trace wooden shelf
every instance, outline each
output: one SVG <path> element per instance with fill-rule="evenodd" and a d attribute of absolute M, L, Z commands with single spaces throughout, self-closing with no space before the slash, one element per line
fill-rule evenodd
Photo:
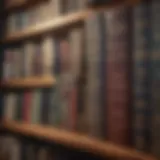
<path fill-rule="evenodd" d="M 88 14 L 89 10 L 85 11 L 83 11 L 66 15 L 65 16 L 61 16 L 58 18 L 56 18 L 47 22 L 45 22 L 42 24 L 36 25 L 33 27 L 27 27 L 29 28 L 23 31 L 20 31 L 13 34 L 5 37 L 4 40 L 1 41 L 1 43 L 8 43 L 18 41 L 25 39 L 29 37 L 31 37 L 43 34 L 43 33 L 51 31 L 57 31 L 57 29 L 66 27 L 80 22 L 84 20 Z"/>
<path fill-rule="evenodd" d="M 5 81 L 1 83 L 1 87 L 6 88 L 18 88 L 31 87 L 29 88 L 36 87 L 47 87 L 51 86 L 55 84 L 55 79 L 53 77 L 49 77 L 50 76 L 46 77 L 35 77 L 25 78 L 13 79 Z"/>
<path fill-rule="evenodd" d="M 108 142 L 105 142 L 99 141 L 93 138 L 91 138 L 81 135 L 75 133 L 49 127 L 37 125 L 12 122 L 7 121 L 2 123 L 2 128 L 6 129 L 7 131 L 24 135 L 28 136 L 37 137 L 46 140 L 52 141 L 58 144 L 60 144 L 69 147 L 82 150 L 105 157 L 112 157 L 117 158 L 115 157 L 124 158 L 131 158 L 139 160 L 156 160 L 156 159 L 152 157 L 137 151 L 136 150 L 127 148 L 120 146 L 115 145 Z"/>

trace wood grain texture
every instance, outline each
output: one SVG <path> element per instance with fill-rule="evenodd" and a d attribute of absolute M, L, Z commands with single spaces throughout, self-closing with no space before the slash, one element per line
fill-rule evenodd
<path fill-rule="evenodd" d="M 112 157 L 117 158 L 115 157 L 124 158 L 130 158 L 140 160 L 156 160 L 156 158 L 154 158 L 143 153 L 137 151 L 133 149 L 126 148 L 121 146 L 118 146 L 108 142 L 104 142 L 96 140 L 96 139 L 70 132 L 58 129 L 52 127 L 36 125 L 28 124 L 14 122 L 8 121 L 2 123 L 3 128 L 11 132 L 18 133 L 24 135 L 41 138 L 42 139 L 52 141 L 58 144 L 61 144 L 65 146 L 70 147 L 77 149 L 84 150 L 84 151 L 103 156 L 104 157 Z"/>
<path fill-rule="evenodd" d="M 49 76 L 47 77 L 35 77 L 25 78 L 13 79 L 5 81 L 2 81 L 1 83 L 1 87 L 6 88 L 20 88 L 31 87 L 29 88 L 36 87 L 46 87 L 53 86 L 55 83 L 55 79 L 53 77 L 49 77 Z"/>

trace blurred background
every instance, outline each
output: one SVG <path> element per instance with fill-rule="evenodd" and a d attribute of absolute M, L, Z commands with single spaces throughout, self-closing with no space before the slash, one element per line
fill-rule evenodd
<path fill-rule="evenodd" d="M 0 5 L 0 100 L 0 116 L 1 120 L 0 139 L 0 160 L 44 160 L 93 159 L 97 160 L 101 159 L 132 160 L 147 160 L 160 159 L 160 20 L 160 0 L 119 0 L 1 0 Z"/>

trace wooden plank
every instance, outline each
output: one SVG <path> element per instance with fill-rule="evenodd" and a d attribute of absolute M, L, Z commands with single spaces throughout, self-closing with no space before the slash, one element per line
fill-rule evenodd
<path fill-rule="evenodd" d="M 96 140 L 96 139 L 81 135 L 75 133 L 62 130 L 47 126 L 42 126 L 38 125 L 28 124 L 13 122 L 4 122 L 3 121 L 2 126 L 9 131 L 20 134 L 29 136 L 36 137 L 47 140 L 52 141 L 58 144 L 61 144 L 68 147 L 72 147 L 73 148 L 82 150 L 105 157 L 112 157 L 117 158 L 115 157 L 124 158 L 132 158 L 138 160 L 155 160 L 157 159 L 150 156 L 132 149 L 126 148 L 121 146 L 115 145 L 111 143 L 106 141 L 107 142 Z"/>
<path fill-rule="evenodd" d="M 6 88 L 18 88 L 31 87 L 29 88 L 36 87 L 47 87 L 51 86 L 55 84 L 55 79 L 53 77 L 49 77 L 49 76 L 47 77 L 36 77 L 24 78 L 10 79 L 12 80 L 2 81 L 1 83 L 1 87 Z"/>

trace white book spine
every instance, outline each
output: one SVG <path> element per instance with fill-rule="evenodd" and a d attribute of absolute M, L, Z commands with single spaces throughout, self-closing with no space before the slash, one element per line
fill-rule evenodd
<path fill-rule="evenodd" d="M 52 75 L 53 73 L 54 66 L 55 56 L 55 46 L 54 39 L 50 36 L 48 36 L 43 40 L 42 45 L 42 52 L 43 68 L 43 74 L 46 75 Z"/>
<path fill-rule="evenodd" d="M 25 44 L 24 49 L 24 58 L 25 56 L 24 61 L 24 73 L 26 77 L 32 76 L 33 74 L 33 58 L 34 56 L 36 51 L 36 47 L 33 43 L 29 42 Z"/>
<path fill-rule="evenodd" d="M 81 60 L 83 49 L 83 30 L 81 29 L 76 29 L 72 31 L 71 30 L 70 37 L 70 51 L 71 67 L 71 73 L 73 78 L 76 79 L 77 79 L 80 73 Z"/>
<path fill-rule="evenodd" d="M 55 17 L 59 16 L 61 14 L 61 10 L 62 0 L 54 0 L 54 13 Z"/>
<path fill-rule="evenodd" d="M 15 119 L 14 118 L 15 109 L 16 105 L 16 95 L 12 93 L 5 96 L 4 113 L 4 116 L 3 114 L 4 118 L 4 119 L 11 120 Z"/>

